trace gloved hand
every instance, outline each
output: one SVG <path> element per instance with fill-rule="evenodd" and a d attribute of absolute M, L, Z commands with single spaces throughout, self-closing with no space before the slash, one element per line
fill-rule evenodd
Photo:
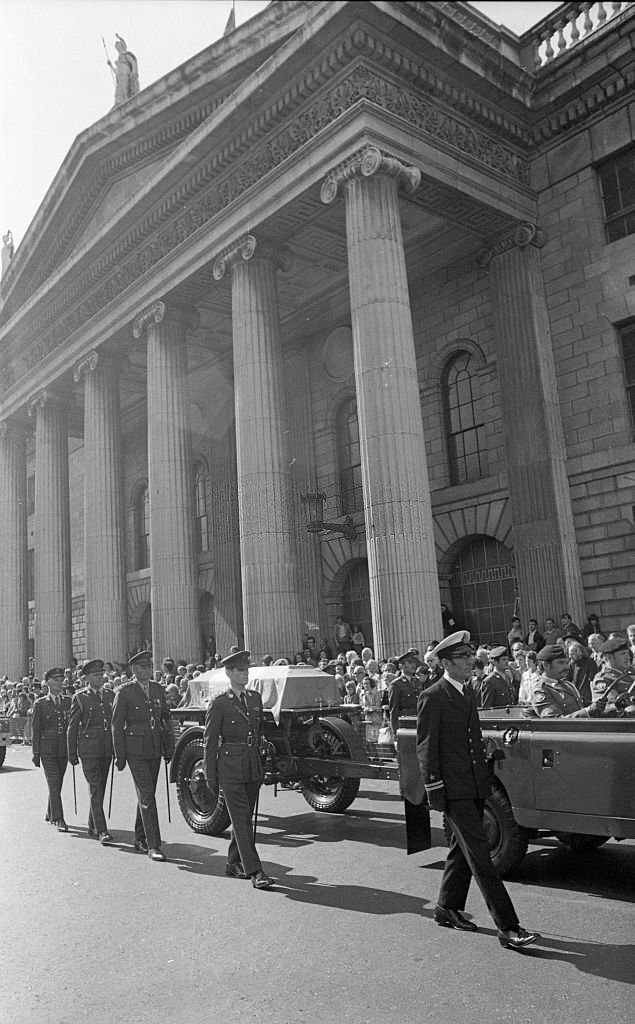
<path fill-rule="evenodd" d="M 607 697 L 601 697 L 593 701 L 587 708 L 589 717 L 601 717 L 606 709 L 607 701 Z"/>
<path fill-rule="evenodd" d="M 445 811 L 447 804 L 444 785 L 439 786 L 435 784 L 434 786 L 425 786 L 428 803 L 431 809 L 442 812 Z"/>
<path fill-rule="evenodd" d="M 172 756 L 168 754 L 166 754 L 165 753 L 164 758 L 166 765 L 169 764 L 172 758 Z"/>
<path fill-rule="evenodd" d="M 115 762 L 116 767 L 118 771 L 122 771 L 125 767 L 126 763 L 125 759 L 117 759 Z"/>
<path fill-rule="evenodd" d="M 35 766 L 39 768 L 40 766 L 40 759 L 39 755 L 34 754 L 32 758 L 32 761 Z"/>

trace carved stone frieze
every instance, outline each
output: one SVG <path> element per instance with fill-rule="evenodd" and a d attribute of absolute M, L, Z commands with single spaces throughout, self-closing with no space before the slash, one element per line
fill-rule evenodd
<path fill-rule="evenodd" d="M 541 249 L 547 240 L 544 230 L 534 224 L 527 222 L 521 222 L 511 230 L 493 240 L 479 251 L 476 257 L 477 264 L 482 268 L 487 269 L 494 258 L 515 248 L 523 249 L 530 245 Z"/>
<path fill-rule="evenodd" d="M 397 180 L 398 186 L 408 193 L 413 193 L 419 187 L 421 180 L 421 171 L 416 167 L 407 165 L 376 147 L 368 145 L 359 150 L 328 174 L 321 187 L 320 196 L 322 202 L 328 205 L 335 199 L 340 185 L 356 176 L 367 177 L 377 174 L 389 175 Z"/>

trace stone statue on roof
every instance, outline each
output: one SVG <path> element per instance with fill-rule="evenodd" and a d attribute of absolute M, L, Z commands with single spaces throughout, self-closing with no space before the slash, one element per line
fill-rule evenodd
<path fill-rule="evenodd" d="M 114 74 L 115 82 L 115 94 L 114 107 L 124 103 L 139 92 L 139 81 L 137 60 L 134 54 L 128 51 L 126 42 L 120 35 L 116 34 L 115 46 L 118 56 L 114 65 L 108 58 L 108 64 Z"/>
<path fill-rule="evenodd" d="M 9 229 L 2 237 L 3 244 L 0 256 L 0 278 L 3 277 L 9 265 L 14 253 L 14 243 L 11 230 Z"/>

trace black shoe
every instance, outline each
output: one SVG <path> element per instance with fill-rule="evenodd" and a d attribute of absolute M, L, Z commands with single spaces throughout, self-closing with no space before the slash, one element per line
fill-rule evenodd
<path fill-rule="evenodd" d="M 94 827 L 95 826 L 89 825 L 87 827 L 87 835 L 91 837 L 95 835 L 96 831 Z"/>
<path fill-rule="evenodd" d="M 244 872 L 240 864 L 227 863 L 225 867 L 225 872 L 226 876 L 235 878 L 240 879 L 247 879 L 248 875 Z"/>
<path fill-rule="evenodd" d="M 148 855 L 151 860 L 159 862 L 163 862 L 166 861 L 166 858 L 162 851 L 158 848 L 148 849 Z"/>
<path fill-rule="evenodd" d="M 477 925 L 465 917 L 462 911 L 449 909 L 437 906 L 434 911 L 434 920 L 441 926 L 447 927 L 459 930 L 474 932 L 478 930 Z"/>
<path fill-rule="evenodd" d="M 500 944 L 505 948 L 520 950 L 540 939 L 540 934 L 529 932 L 519 926 L 517 929 L 511 929 L 499 931 L 498 936 Z"/>
<path fill-rule="evenodd" d="M 55 823 L 57 828 L 58 832 L 68 832 L 68 826 L 64 819 L 60 819 Z"/>
<path fill-rule="evenodd" d="M 101 832 L 98 836 L 99 842 L 103 845 L 105 845 L 112 841 L 113 839 L 112 835 L 107 831 Z"/>
<path fill-rule="evenodd" d="M 148 853 L 148 848 L 146 840 L 134 840 L 134 847 L 135 851 L 144 853 Z"/>
<path fill-rule="evenodd" d="M 276 884 L 277 880 L 276 879 L 266 875 L 261 869 L 251 875 L 252 884 L 255 889 L 268 889 Z"/>

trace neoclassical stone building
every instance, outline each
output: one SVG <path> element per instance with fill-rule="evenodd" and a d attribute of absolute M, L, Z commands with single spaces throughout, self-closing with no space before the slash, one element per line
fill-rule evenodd
<path fill-rule="evenodd" d="M 608 626 L 623 626 L 634 618 L 635 534 L 635 207 L 634 5 L 567 3 L 520 39 L 464 3 L 281 1 L 112 111 L 78 136 L 2 279 L 0 294 L 0 590 L 1 672 L 20 675 L 32 648 L 37 669 L 87 655 L 119 660 L 136 644 L 152 640 L 156 656 L 198 657 L 210 636 L 221 652 L 243 641 L 258 656 L 297 651 L 306 632 L 331 639 L 336 615 L 357 623 L 381 656 L 441 635 L 441 601 L 484 640 L 503 637 L 515 608 L 523 618 L 597 613 Z"/>

